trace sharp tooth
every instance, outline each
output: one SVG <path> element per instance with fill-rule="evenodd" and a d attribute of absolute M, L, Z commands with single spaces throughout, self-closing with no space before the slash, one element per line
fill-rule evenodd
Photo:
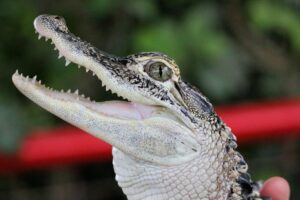
<path fill-rule="evenodd" d="M 56 46 L 55 48 L 54 46 L 54 50 L 57 50 Z M 52 42 L 52 44 L 53 44 L 53 43 Z"/>
<path fill-rule="evenodd" d="M 93 71 L 93 76 L 95 76 L 95 73 Z"/>
<path fill-rule="evenodd" d="M 71 91 L 72 90 L 68 89 L 67 93 L 71 93 Z"/>
<path fill-rule="evenodd" d="M 18 68 L 15 73 L 17 75 L 19 75 Z"/>
<path fill-rule="evenodd" d="M 87 100 L 90 101 L 90 97 L 87 97 Z"/>
<path fill-rule="evenodd" d="M 39 34 L 38 37 L 39 41 L 42 37 L 42 35 Z"/>
<path fill-rule="evenodd" d="M 62 89 L 59 91 L 62 93 L 64 93 L 64 90 Z"/>
<path fill-rule="evenodd" d="M 78 95 L 79 93 L 78 89 L 76 89 L 74 93 L 74 94 Z"/>
<path fill-rule="evenodd" d="M 38 82 L 40 85 L 42 83 L 40 79 Z"/>
<path fill-rule="evenodd" d="M 86 72 L 89 72 L 89 70 L 90 69 L 86 68 Z"/>
<path fill-rule="evenodd" d="M 51 39 L 51 44 L 54 44 L 52 40 Z"/>
<path fill-rule="evenodd" d="M 85 98 L 85 95 L 84 94 L 80 95 L 84 98 Z"/>
<path fill-rule="evenodd" d="M 35 75 L 32 80 L 32 83 L 35 83 L 36 81 L 37 76 Z"/>
<path fill-rule="evenodd" d="M 47 42 L 49 38 L 45 37 L 45 41 Z"/>
<path fill-rule="evenodd" d="M 78 66 L 79 70 L 81 67 L 79 64 Z"/>
<path fill-rule="evenodd" d="M 66 59 L 65 67 L 66 66 L 68 66 L 71 62 L 70 61 Z"/>
<path fill-rule="evenodd" d="M 59 59 L 64 56 L 59 52 L 58 59 Z"/>

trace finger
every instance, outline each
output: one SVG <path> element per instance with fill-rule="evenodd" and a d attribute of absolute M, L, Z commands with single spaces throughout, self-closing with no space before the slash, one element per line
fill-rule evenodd
<path fill-rule="evenodd" d="M 270 197 L 273 199 L 271 200 L 289 200 L 290 192 L 290 188 L 288 182 L 284 179 L 280 177 L 272 177 L 265 182 L 261 191 L 261 196 Z"/>

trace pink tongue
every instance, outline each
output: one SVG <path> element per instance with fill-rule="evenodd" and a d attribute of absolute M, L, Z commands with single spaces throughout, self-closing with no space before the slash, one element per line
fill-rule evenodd
<path fill-rule="evenodd" d="M 133 119 L 138 120 L 143 119 L 149 117 L 152 113 L 158 109 L 158 107 L 145 105 L 136 103 L 121 101 L 108 101 L 106 102 L 98 103 L 97 105 L 92 107 L 95 109 L 99 112 L 104 114 L 107 115 L 123 119 Z"/>

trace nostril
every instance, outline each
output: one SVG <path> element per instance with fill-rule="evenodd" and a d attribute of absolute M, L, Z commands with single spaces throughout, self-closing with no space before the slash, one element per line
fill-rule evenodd
<path fill-rule="evenodd" d="M 61 18 L 58 16 L 53 17 L 58 20 Z"/>

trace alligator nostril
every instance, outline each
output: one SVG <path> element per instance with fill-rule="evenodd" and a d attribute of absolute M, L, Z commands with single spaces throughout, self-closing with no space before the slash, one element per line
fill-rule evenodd
<path fill-rule="evenodd" d="M 61 18 L 58 16 L 53 17 L 58 20 Z"/>

